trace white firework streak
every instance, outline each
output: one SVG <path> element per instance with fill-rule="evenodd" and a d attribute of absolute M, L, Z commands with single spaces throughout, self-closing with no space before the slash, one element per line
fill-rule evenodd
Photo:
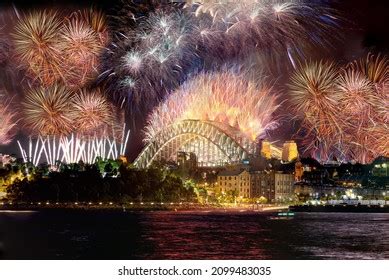
<path fill-rule="evenodd" d="M 52 166 L 56 166 L 60 162 L 68 164 L 83 161 L 84 163 L 93 164 L 98 157 L 104 160 L 110 159 L 114 160 L 125 154 L 128 143 L 130 132 L 128 129 L 126 132 L 126 127 L 124 124 L 120 141 L 117 141 L 115 137 L 91 137 L 93 136 L 84 137 L 73 134 L 68 136 L 57 137 L 53 136 L 48 136 L 44 137 L 40 136 L 35 139 L 29 138 L 27 149 L 25 149 L 19 141 L 17 141 L 22 158 L 25 163 L 29 162 L 36 166 L 40 163 L 45 162 Z"/>

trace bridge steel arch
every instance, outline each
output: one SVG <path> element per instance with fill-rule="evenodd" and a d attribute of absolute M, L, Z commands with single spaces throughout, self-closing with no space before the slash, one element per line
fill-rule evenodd
<path fill-rule="evenodd" d="M 243 146 L 221 129 L 211 122 L 196 120 L 183 120 L 169 126 L 159 133 L 143 150 L 134 162 L 134 165 L 138 168 L 148 168 L 154 160 L 160 156 L 164 155 L 165 158 L 171 156 L 187 143 L 197 138 L 204 139 L 209 142 L 209 145 L 214 145 L 228 160 L 228 162 L 236 162 L 248 157 L 249 153 Z"/>

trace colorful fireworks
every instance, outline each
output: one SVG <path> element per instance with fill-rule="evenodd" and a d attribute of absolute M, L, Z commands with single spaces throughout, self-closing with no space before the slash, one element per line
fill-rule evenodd
<path fill-rule="evenodd" d="M 121 10 L 115 10 L 116 16 L 105 17 L 103 12 L 92 8 L 76 11 L 43 10 L 22 14 L 14 8 L 13 29 L 6 25 L 7 35 L 0 37 L 0 66 L 20 68 L 24 78 L 15 92 L 26 92 L 21 102 L 24 127 L 32 139 L 27 149 L 20 148 L 24 157 L 38 163 L 43 152 L 50 163 L 60 158 L 69 161 L 83 159 L 89 162 L 94 155 L 111 156 L 121 149 L 111 143 L 125 143 L 129 136 L 123 129 L 124 113 L 111 104 L 113 98 L 122 109 L 124 103 L 135 122 L 141 122 L 147 115 L 146 141 L 150 140 L 165 127 L 183 119 L 197 119 L 211 122 L 223 129 L 230 130 L 253 141 L 268 134 L 279 126 L 282 113 L 277 110 L 282 104 L 281 99 L 289 98 L 295 118 L 301 120 L 302 128 L 297 134 L 304 137 L 303 146 L 313 156 L 324 162 L 336 157 L 342 160 L 355 160 L 365 163 L 380 155 L 388 155 L 389 62 L 386 56 L 375 55 L 341 66 L 326 62 L 304 62 L 313 48 L 326 47 L 331 44 L 341 19 L 324 1 L 264 0 L 206 0 L 177 2 L 148 0 L 140 4 L 124 0 Z M 296 69 L 290 80 L 289 93 L 279 94 L 262 78 L 269 65 L 275 69 Z M 9 102 L 3 100 L 1 106 L 2 123 L 0 141 L 8 143 L 15 132 L 15 114 Z M 232 68 L 241 64 L 243 71 L 225 70 Z M 7 82 L 9 74 L 0 78 Z M 113 34 L 107 26 L 116 28 Z"/>
<path fill-rule="evenodd" d="M 23 103 L 24 122 L 26 126 L 32 130 L 33 135 L 40 136 L 54 136 L 68 135 L 76 132 L 80 135 L 102 135 L 104 131 L 110 131 L 106 133 L 111 134 L 116 128 L 117 122 L 120 125 L 124 122 L 114 115 L 112 104 L 109 103 L 101 89 L 89 90 L 84 89 L 75 93 L 62 86 L 57 85 L 50 87 L 40 87 L 30 90 Z"/>
<path fill-rule="evenodd" d="M 56 86 L 46 88 L 40 87 L 29 91 L 23 103 L 24 123 L 32 132 L 32 136 L 26 149 L 18 142 L 24 160 L 38 165 L 43 156 L 49 164 L 55 165 L 57 161 L 71 163 L 82 161 L 92 163 L 98 157 L 116 159 L 120 155 L 124 154 L 127 146 L 129 131 L 125 129 L 124 121 L 118 115 L 113 113 L 112 105 L 107 100 L 101 90 L 88 91 L 84 89 L 79 92 L 73 93 L 64 87 Z"/>
<path fill-rule="evenodd" d="M 15 51 L 20 62 L 27 70 L 31 77 L 40 84 L 46 86 L 50 86 L 58 82 L 62 82 L 71 87 L 82 87 L 97 75 L 97 60 L 108 40 L 106 28 L 104 26 L 105 22 L 100 12 L 87 11 L 82 14 L 75 13 L 66 19 L 62 18 L 58 13 L 51 11 L 37 11 L 20 18 L 13 35 L 14 39 Z"/>
<path fill-rule="evenodd" d="M 54 136 L 38 137 L 34 140 L 30 138 L 26 149 L 18 140 L 19 148 L 23 158 L 24 162 L 30 162 L 35 165 L 39 164 L 44 157 L 45 162 L 55 167 L 59 162 L 70 163 L 77 163 L 81 161 L 91 164 L 94 163 L 97 158 L 108 159 L 118 159 L 120 155 L 124 155 L 125 154 L 129 136 L 129 132 L 124 125 L 121 132 L 123 137 L 119 140 L 107 136 L 101 137 L 92 136 L 86 137 L 73 134 L 66 136 L 58 137 Z"/>
<path fill-rule="evenodd" d="M 212 27 L 216 30 L 224 32 L 226 39 L 234 39 L 234 47 L 238 49 L 244 46 L 240 51 L 247 52 L 249 46 L 256 48 L 270 48 L 285 51 L 289 48 L 297 49 L 301 51 L 301 47 L 308 43 L 318 45 L 322 45 L 326 43 L 326 36 L 330 30 L 337 25 L 339 19 L 327 8 L 314 3 L 310 1 L 273 1 L 253 0 L 217 1 L 201 1 L 201 4 L 193 4 L 196 16 L 200 17 L 205 14 L 212 18 Z"/>
<path fill-rule="evenodd" d="M 338 133 L 339 127 L 337 114 L 338 106 L 338 101 L 336 97 L 336 92 L 334 87 L 338 72 L 336 66 L 332 64 L 319 62 L 308 64 L 299 68 L 291 78 L 290 93 L 290 100 L 296 113 L 302 115 L 303 125 L 307 130 L 307 136 L 315 135 L 315 141 L 311 141 L 306 148 L 312 150 L 316 145 L 320 145 L 319 155 L 316 154 L 316 157 L 324 158 L 329 155 L 331 156 L 330 151 L 335 144 L 333 141 L 328 142 L 324 142 L 323 139 L 333 140 L 336 141 L 332 136 Z"/>
<path fill-rule="evenodd" d="M 47 85 L 51 85 L 61 77 L 60 64 L 60 57 L 61 53 L 59 47 L 60 40 L 58 36 L 61 28 L 61 22 L 55 12 L 38 11 L 21 18 L 15 28 L 14 39 L 15 51 L 21 63 L 26 66 L 28 73 L 38 80 L 42 83 Z"/>
<path fill-rule="evenodd" d="M 27 94 L 23 103 L 24 111 L 24 124 L 36 135 L 64 135 L 68 134 L 72 131 L 73 119 L 72 93 L 64 87 L 56 85 L 48 88 L 41 87 L 33 89 Z"/>
<path fill-rule="evenodd" d="M 2 92 L 0 91 L 0 145 L 5 145 L 10 143 L 15 135 L 16 131 L 16 125 L 17 123 L 16 114 L 12 107 L 11 101 L 7 99 L 1 94 Z"/>
<path fill-rule="evenodd" d="M 82 11 L 75 12 L 66 17 L 61 14 L 51 11 L 38 11 L 22 17 L 18 15 L 18 21 L 14 29 L 13 40 L 18 61 L 32 79 L 29 80 L 27 92 L 22 103 L 23 115 L 23 122 L 30 134 L 30 139 L 27 149 L 23 148 L 22 143 L 18 142 L 24 160 L 38 165 L 44 157 L 47 163 L 55 165 L 58 160 L 69 163 L 81 161 L 92 163 L 97 157 L 108 158 L 118 158 L 119 154 L 125 154 L 129 133 L 125 128 L 123 119 L 119 117 L 120 113 L 108 101 L 102 90 L 89 88 L 91 82 L 96 80 L 99 69 L 99 58 L 109 40 L 109 35 L 104 13 L 91 9 Z"/>
<path fill-rule="evenodd" d="M 138 25 L 137 29 L 128 31 L 126 35 L 122 34 L 123 42 L 120 41 L 121 46 L 113 44 L 111 52 L 115 54 L 113 63 L 110 67 L 115 66 L 104 73 L 106 76 L 110 76 L 116 78 L 119 90 L 123 93 L 121 97 L 131 104 L 137 105 L 143 102 L 143 105 L 152 106 L 166 94 L 169 89 L 173 89 L 177 87 L 182 77 L 190 67 L 197 56 L 192 34 L 193 24 L 194 24 L 188 14 L 180 10 L 162 10 L 151 14 Z"/>
<path fill-rule="evenodd" d="M 98 90 L 91 92 L 87 92 L 86 90 L 82 90 L 81 92 L 74 97 L 72 101 L 74 109 L 73 109 L 75 124 L 75 130 L 80 133 L 85 135 L 96 134 L 99 130 L 103 130 L 113 122 L 111 107 L 108 101 L 104 95 Z"/>
<path fill-rule="evenodd" d="M 164 102 L 155 109 L 150 116 L 146 130 L 146 140 L 150 140 L 164 128 L 178 121 L 186 119 L 191 119 L 211 121 L 218 125 L 236 129 L 249 139 L 254 140 L 258 137 L 267 135 L 266 133 L 276 128 L 278 124 L 274 114 L 279 106 L 277 95 L 272 92 L 272 88 L 263 81 L 252 82 L 244 78 L 244 75 L 226 71 L 220 73 L 200 74 L 193 79 L 184 84 L 167 98 Z"/>
<path fill-rule="evenodd" d="M 356 61 L 342 68 L 329 63 L 310 63 L 297 70 L 291 79 L 290 90 L 290 100 L 296 113 L 301 116 L 302 124 L 306 131 L 306 149 L 310 151 L 312 155 L 323 161 L 331 160 L 333 156 L 345 160 L 354 160 L 364 163 L 369 162 L 379 155 L 388 155 L 389 130 L 387 126 L 388 90 L 387 85 L 389 69 L 389 64 L 386 57 L 368 55 L 366 60 Z"/>
<path fill-rule="evenodd" d="M 97 58 L 102 49 L 98 36 L 93 29 L 84 22 L 79 20 L 76 16 L 67 21 L 62 29 L 61 36 L 61 44 L 62 56 L 66 63 L 67 70 L 64 74 L 65 85 L 66 84 L 71 87 L 78 87 L 85 84 L 92 79 L 93 71 L 96 76 Z"/>
<path fill-rule="evenodd" d="M 337 25 L 339 20 L 325 7 L 306 1 L 204 1 L 200 3 L 188 3 L 184 5 L 151 4 L 150 13 L 138 13 L 129 5 L 118 22 L 129 22 L 130 30 L 120 30 L 108 56 L 109 64 L 102 77 L 113 79 L 121 94 L 121 102 L 126 101 L 132 109 L 140 104 L 152 107 L 167 94 L 174 90 L 194 72 L 199 71 L 221 69 L 224 65 L 238 58 L 245 58 L 254 53 L 266 54 L 270 52 L 272 56 L 276 54 L 283 55 L 295 66 L 295 57 L 304 57 L 305 50 L 310 46 L 326 45 L 328 35 Z"/>

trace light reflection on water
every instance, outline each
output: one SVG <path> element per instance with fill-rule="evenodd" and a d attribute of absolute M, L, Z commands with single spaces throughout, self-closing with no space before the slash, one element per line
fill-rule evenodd
<path fill-rule="evenodd" d="M 128 213 L 113 212 L 65 211 L 63 212 L 47 212 L 25 213 L 0 212 L 0 241 L 3 245 L 1 257 L 5 259 L 389 259 L 389 214 L 357 213 L 297 213 L 293 220 L 271 220 L 269 214 L 246 212 L 146 212 Z"/>

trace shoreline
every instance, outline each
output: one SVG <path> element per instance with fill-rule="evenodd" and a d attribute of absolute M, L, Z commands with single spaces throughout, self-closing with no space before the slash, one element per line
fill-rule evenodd
<path fill-rule="evenodd" d="M 289 211 L 299 213 L 299 212 L 314 213 L 332 213 L 336 212 L 345 213 L 389 213 L 389 205 L 330 205 L 259 205 L 220 205 L 216 204 L 212 205 L 205 205 L 193 203 L 180 203 L 158 204 L 150 203 L 138 204 L 118 204 L 110 203 L 102 204 L 80 203 L 58 203 L 44 204 L 10 203 L 4 204 L 0 204 L 0 211 L 76 211 L 95 211 L 118 212 L 151 212 L 156 211 L 179 212 L 226 212 L 237 213 L 241 212 L 264 213 L 273 213 Z"/>
<path fill-rule="evenodd" d="M 289 206 L 290 211 L 295 212 L 321 213 L 389 213 L 389 205 L 302 205 L 300 206 Z"/>
<path fill-rule="evenodd" d="M 0 204 L 0 211 L 68 211 L 103 211 L 126 212 L 166 211 L 173 212 L 195 211 L 204 212 L 272 212 L 287 211 L 290 206 L 284 205 L 283 206 L 277 205 L 234 205 L 230 204 L 226 205 L 216 204 L 179 203 L 166 203 L 162 204 L 158 203 L 143 203 L 123 204 L 107 203 L 103 204 L 99 203 L 39 203 L 6 203 Z"/>

